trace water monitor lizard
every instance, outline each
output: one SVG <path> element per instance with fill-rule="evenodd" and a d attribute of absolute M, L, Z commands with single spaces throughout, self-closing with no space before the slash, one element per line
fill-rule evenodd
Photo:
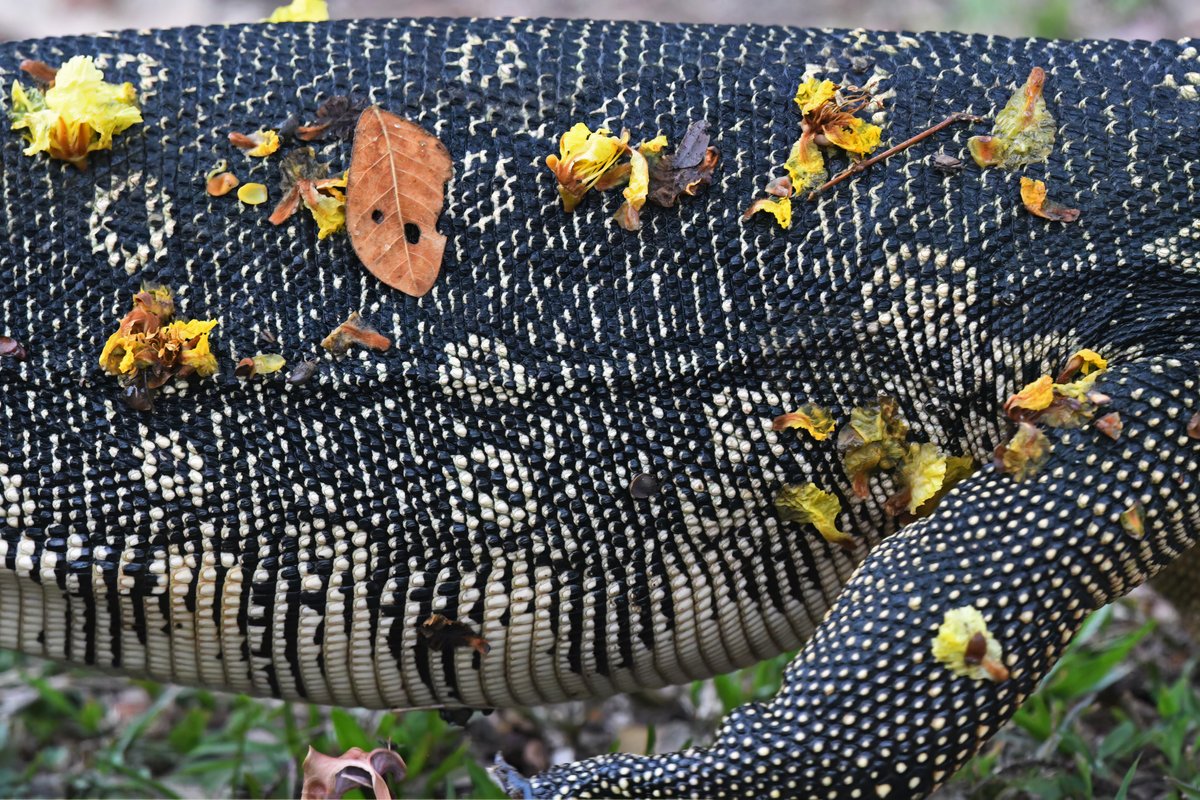
<path fill-rule="evenodd" d="M 0 78 L 11 82 L 19 59 L 99 55 L 111 79 L 135 82 L 146 118 L 84 172 L 23 156 L 17 134 L 3 138 L 0 331 L 26 343 L 31 358 L 0 365 L 0 646 L 134 675 L 242 692 L 365 707 L 502 706 L 556 702 L 707 677 L 806 643 L 776 699 L 731 713 L 711 746 L 663 756 L 613 755 L 555 769 L 510 787 L 533 794 L 849 797 L 921 797 L 947 778 L 1009 717 L 1054 662 L 1085 616 L 1189 551 L 1199 528 L 1197 442 L 1184 431 L 1200 404 L 1199 62 L 1196 42 L 1059 42 L 962 36 L 591 22 L 385 20 L 274 27 L 198 28 L 2 44 Z M 440 282 L 420 301 L 385 288 L 357 264 L 343 236 L 320 242 L 300 219 L 274 229 L 261 213 L 206 196 L 202 183 L 230 131 L 273 124 L 335 92 L 367 97 L 437 133 L 457 162 L 441 226 L 450 239 Z M 879 79 L 888 96 L 884 134 L 895 142 L 956 110 L 992 114 L 1034 64 L 1044 67 L 1059 136 L 1048 164 L 1029 170 L 1084 213 L 1074 226 L 1047 224 L 1019 208 L 1016 173 L 971 169 L 949 177 L 926 167 L 931 151 L 963 152 L 967 128 L 951 129 L 798 210 L 790 232 L 738 217 L 798 131 L 789 100 L 808 64 L 834 78 Z M 884 487 L 855 500 L 833 447 L 769 429 L 770 418 L 810 399 L 843 416 L 880 393 L 896 398 L 917 439 L 984 459 L 1007 434 L 1000 401 L 1084 345 L 1111 359 L 1099 386 L 1125 421 L 1117 442 L 1085 428 L 1053 432 L 1048 465 L 1023 484 L 986 466 L 947 497 L 933 516 L 901 529 L 881 509 Z M 617 229 L 599 197 L 565 216 L 542 160 L 574 121 L 677 136 L 691 120 L 706 119 L 724 157 L 710 192 L 675 209 L 647 212 L 639 235 Z M 189 316 L 218 318 L 219 375 L 165 392 L 152 414 L 126 410 L 96 357 L 144 280 L 174 285 Z M 256 351 L 259 330 L 277 332 L 296 359 L 356 307 L 396 340 L 393 350 L 328 365 L 309 385 L 239 384 L 232 357 Z M 975 605 L 1003 647 L 1011 678 L 998 683 L 955 677 L 929 655 L 945 610 Z M 810 479 L 838 493 L 860 547 L 852 554 L 827 544 L 808 527 L 778 522 L 770 504 L 781 483 Z M 434 611 L 470 623 L 492 651 L 432 650 L 415 628 Z M 1118 520 L 1134 500 L 1144 506 L 1145 534 L 1137 539 Z M 630 478 L 646 473 L 661 486 L 649 499 L 630 496 Z M 274 165 L 238 163 L 242 177 L 274 184 Z"/>

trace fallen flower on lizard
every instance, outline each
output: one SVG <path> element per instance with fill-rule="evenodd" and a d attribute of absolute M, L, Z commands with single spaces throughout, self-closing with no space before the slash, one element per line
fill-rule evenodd
<path fill-rule="evenodd" d="M 835 426 L 835 421 L 827 410 L 815 404 L 807 403 L 798 408 L 797 411 L 777 417 L 772 421 L 772 430 L 779 431 L 791 428 L 799 428 L 805 430 L 817 441 L 822 441 L 828 438 Z"/>
<path fill-rule="evenodd" d="M 1067 223 L 1075 222 L 1080 214 L 1079 209 L 1070 208 L 1048 199 L 1045 183 L 1040 180 L 1032 180 L 1022 175 L 1020 183 L 1020 193 L 1024 207 L 1033 215 L 1052 221 Z"/>
<path fill-rule="evenodd" d="M 785 521 L 792 521 L 813 525 L 826 541 L 851 550 L 857 545 L 854 537 L 838 528 L 836 524 L 836 517 L 841 511 L 841 501 L 834 495 L 819 488 L 810 482 L 800 485 L 785 485 L 780 489 L 775 498 L 774 504 L 779 517 Z"/>
<path fill-rule="evenodd" d="M 260 130 L 250 134 L 245 134 L 233 132 L 228 135 L 230 143 L 246 152 L 248 156 L 260 158 L 270 155 L 277 151 L 280 145 L 280 139 L 276 130 Z"/>
<path fill-rule="evenodd" d="M 358 311 L 352 311 L 348 318 L 322 340 L 321 346 L 336 357 L 344 355 L 352 345 L 357 344 L 374 350 L 385 351 L 390 348 L 391 344 L 390 340 L 365 323 Z"/>
<path fill-rule="evenodd" d="M 90 56 L 74 56 L 56 72 L 53 86 L 43 91 L 36 88 L 27 89 L 14 80 L 9 112 L 14 130 L 22 130 L 29 143 L 24 152 L 27 156 L 46 151 L 50 157 L 68 162 L 80 169 L 86 169 L 89 152 L 111 148 L 113 136 L 142 121 L 135 90 L 131 82 L 118 85 L 105 82 L 104 77 Z"/>
<path fill-rule="evenodd" d="M 1000 643 L 992 636 L 980 611 L 972 605 L 946 611 L 932 645 L 932 653 L 935 659 L 957 675 L 974 680 L 988 680 L 999 682 L 1009 679 L 1009 670 L 1003 665 L 1003 652 Z"/>
<path fill-rule="evenodd" d="M 555 175 L 565 211 L 570 212 L 574 210 L 587 192 L 611 169 L 628 149 L 628 132 L 621 137 L 611 136 L 607 128 L 600 128 L 594 132 L 584 123 L 577 123 L 559 139 L 560 152 L 557 156 L 552 154 L 546 157 L 546 165 Z"/>
<path fill-rule="evenodd" d="M 991 134 L 971 137 L 967 142 L 969 152 L 980 167 L 997 166 L 1003 168 L 1021 167 L 1046 160 L 1051 152 L 1056 132 L 1055 121 L 1048 109 L 1043 96 L 1045 73 L 1040 67 L 1033 67 L 1026 82 L 1012 94 L 1005 106 L 997 116 Z"/>

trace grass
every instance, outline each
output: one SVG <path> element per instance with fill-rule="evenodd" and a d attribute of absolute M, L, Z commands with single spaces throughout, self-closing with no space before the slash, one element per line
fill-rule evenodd
<path fill-rule="evenodd" d="M 503 797 L 483 766 L 498 749 L 522 768 L 546 768 L 552 751 L 557 757 L 582 757 L 620 747 L 643 752 L 676 748 L 707 737 L 724 711 L 745 702 L 770 698 L 781 680 L 787 656 L 686 688 L 529 713 L 504 712 L 471 721 L 466 730 L 446 723 L 434 712 L 391 713 L 341 710 L 224 695 L 78 672 L 0 652 L 0 797 L 298 797 L 301 764 L 309 745 L 330 754 L 356 746 L 369 749 L 391 742 L 409 764 L 409 776 L 396 791 L 404 797 Z M 1185 638 L 1145 620 L 1140 604 L 1128 601 L 1094 614 L 1056 669 L 1000 735 L 937 796 L 944 800 L 1022 798 L 1143 798 L 1200 799 L 1200 670 Z"/>

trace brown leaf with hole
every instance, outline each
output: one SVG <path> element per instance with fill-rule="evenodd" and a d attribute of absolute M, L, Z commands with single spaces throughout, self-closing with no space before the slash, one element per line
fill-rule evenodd
<path fill-rule="evenodd" d="M 346 225 L 352 245 L 361 262 L 380 280 L 412 296 L 422 296 L 433 286 L 440 269 L 446 238 L 437 232 L 436 224 L 443 207 L 445 186 L 453 173 L 451 155 L 438 139 L 416 124 L 372 105 L 360 115 L 355 133 L 346 194 Z"/>
<path fill-rule="evenodd" d="M 310 747 L 303 764 L 303 784 L 300 796 L 306 800 L 321 800 L 341 798 L 348 790 L 365 787 L 370 788 L 377 800 L 391 800 L 392 796 L 386 778 L 391 777 L 398 782 L 403 781 L 406 775 L 406 766 L 402 758 L 392 750 L 378 747 L 368 753 L 357 747 L 352 747 L 341 756 L 328 756 Z"/>

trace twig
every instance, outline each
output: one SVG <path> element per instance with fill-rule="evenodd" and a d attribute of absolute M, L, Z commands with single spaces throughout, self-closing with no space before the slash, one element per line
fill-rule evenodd
<path fill-rule="evenodd" d="M 848 168 L 809 193 L 808 200 L 814 200 L 819 195 L 828 189 L 879 162 L 910 147 L 952 124 L 959 122 L 980 122 L 985 121 L 983 117 L 962 112 L 956 112 L 938 123 L 904 141 L 868 159 L 856 162 Z"/>

